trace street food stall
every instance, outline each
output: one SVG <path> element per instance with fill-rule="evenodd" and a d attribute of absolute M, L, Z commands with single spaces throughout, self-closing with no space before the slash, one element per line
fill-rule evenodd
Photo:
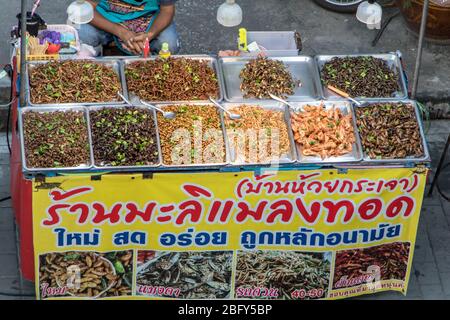
<path fill-rule="evenodd" d="M 106 57 L 94 59 L 63 59 L 27 61 L 25 74 L 18 75 L 17 59 L 13 58 L 14 68 L 13 91 L 17 94 L 19 81 L 24 81 L 26 103 L 12 105 L 11 195 L 20 234 L 20 267 L 24 277 L 35 282 L 37 299 L 336 299 L 389 290 L 406 294 L 411 270 L 417 229 L 430 159 L 417 103 L 408 99 L 407 84 L 398 52 L 372 55 L 319 56 L 235 56 L 189 55 L 162 57 Z M 353 100 L 337 96 L 335 92 L 348 94 Z"/>

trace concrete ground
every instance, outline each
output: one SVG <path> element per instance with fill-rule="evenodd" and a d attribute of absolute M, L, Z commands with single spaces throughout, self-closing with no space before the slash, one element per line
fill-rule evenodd
<path fill-rule="evenodd" d="M 414 255 L 413 265 L 408 292 L 406 296 L 396 292 L 385 292 L 360 297 L 356 299 L 450 299 L 450 202 L 446 202 L 435 190 L 433 197 L 425 197 L 422 209 Z M 33 299 L 34 291 L 33 283 L 23 280 L 19 271 L 17 259 L 17 251 L 16 232 L 10 200 L 0 203 L 0 267 L 0 299 Z M 427 135 L 434 173 L 438 161 L 448 134 L 450 133 L 450 120 L 436 120 L 431 122 Z M 4 134 L 0 135 L 0 199 L 9 195 L 9 157 Z M 445 193 L 450 196 L 450 170 L 444 170 L 440 180 Z M 450 151 L 447 157 L 447 162 L 450 162 Z M 19 296 L 4 295 L 7 293 Z"/>

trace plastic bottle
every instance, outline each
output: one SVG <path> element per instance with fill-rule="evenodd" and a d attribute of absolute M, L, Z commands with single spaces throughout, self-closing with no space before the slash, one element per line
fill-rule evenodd
<path fill-rule="evenodd" d="M 170 57 L 171 56 L 171 52 L 169 51 L 169 47 L 168 43 L 164 42 L 160 51 L 159 52 L 159 56 L 164 59 L 166 59 Z"/>

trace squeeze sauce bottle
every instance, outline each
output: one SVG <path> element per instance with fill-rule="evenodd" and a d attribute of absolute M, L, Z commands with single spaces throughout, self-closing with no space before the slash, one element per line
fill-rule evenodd
<path fill-rule="evenodd" d="M 159 56 L 164 59 L 170 58 L 171 54 L 169 50 L 169 46 L 168 43 L 164 42 L 162 45 L 161 50 L 159 52 Z"/>

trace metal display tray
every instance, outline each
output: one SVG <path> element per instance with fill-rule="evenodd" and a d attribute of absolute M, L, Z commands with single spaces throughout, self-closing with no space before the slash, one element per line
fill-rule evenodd
<path fill-rule="evenodd" d="M 305 164 L 316 164 L 320 165 L 327 164 L 333 164 L 335 165 L 339 163 L 345 164 L 346 163 L 360 162 L 363 158 L 361 142 L 359 136 L 357 132 L 356 120 L 352 109 L 352 105 L 346 101 L 313 101 L 311 102 L 304 102 L 298 103 L 294 102 L 290 103 L 294 108 L 294 112 L 302 112 L 304 107 L 307 105 L 314 106 L 318 106 L 323 105 L 327 110 L 334 107 L 340 109 L 344 115 L 350 114 L 352 117 L 352 122 L 353 124 L 355 141 L 352 146 L 352 152 L 344 155 L 335 157 L 331 157 L 323 159 L 319 156 L 306 156 L 302 155 L 302 151 L 300 146 L 296 142 L 297 150 L 297 154 L 298 162 Z"/>
<path fill-rule="evenodd" d="M 369 164 L 381 164 L 379 165 L 388 164 L 396 164 L 412 163 L 427 162 L 431 161 L 429 152 L 425 136 L 423 126 L 416 100 L 405 100 L 398 100 L 380 101 L 383 103 L 396 103 L 409 104 L 413 106 L 420 133 L 424 154 L 422 157 L 410 157 L 398 159 L 372 159 L 366 155 L 364 151 L 364 147 L 362 145 L 364 163 Z M 369 106 L 373 104 L 378 104 L 379 102 L 374 101 L 359 107 L 355 105 L 353 110 L 355 122 L 356 122 L 356 114 L 355 110 L 358 108 L 361 108 Z M 358 135 L 360 138 L 359 130 L 357 126 Z"/>
<path fill-rule="evenodd" d="M 19 120 L 19 127 L 20 139 L 22 158 L 22 165 L 24 172 L 35 173 L 33 174 L 53 172 L 61 171 L 59 172 L 78 171 L 87 171 L 93 167 L 93 161 L 92 144 L 89 119 L 86 107 L 75 105 L 62 107 L 58 105 L 52 105 L 54 106 L 38 107 L 34 107 L 20 108 L 18 120 Z M 69 111 L 82 111 L 85 115 L 88 136 L 89 150 L 89 163 L 74 167 L 62 167 L 40 168 L 36 168 L 28 167 L 26 159 L 24 130 L 23 117 L 25 113 L 32 112 L 46 113 L 51 112 L 66 112 Z"/>
<path fill-rule="evenodd" d="M 207 61 L 210 67 L 215 71 L 218 82 L 219 90 L 219 96 L 217 99 L 218 101 L 222 101 L 224 97 L 224 90 L 223 88 L 221 71 L 218 65 L 217 59 L 215 57 L 207 55 L 174 55 L 170 57 L 177 58 L 183 58 L 195 60 L 202 60 Z M 123 62 L 121 68 L 122 83 L 127 93 L 127 97 L 133 101 L 139 98 L 135 95 L 129 92 L 128 89 L 125 72 L 127 65 L 133 62 L 140 61 L 153 61 L 159 58 L 157 56 L 153 56 L 148 58 L 138 58 L 140 57 L 132 58 L 127 58 L 122 60 Z M 155 104 L 178 103 L 200 102 L 209 103 L 209 100 L 188 100 L 186 101 L 146 101 Z"/>
<path fill-rule="evenodd" d="M 68 106 L 86 106 L 109 105 L 115 105 L 126 104 L 117 96 L 117 101 L 95 102 L 65 103 L 33 104 L 31 98 L 31 90 L 29 74 L 30 70 L 35 66 L 47 63 L 51 61 L 33 61 L 31 62 L 27 62 L 26 83 L 26 92 L 28 105 L 33 107 L 52 106 L 59 106 L 63 107 Z M 92 63 L 101 63 L 107 66 L 111 66 L 117 75 L 119 81 L 121 85 L 121 93 L 127 98 L 125 86 L 122 80 L 121 69 L 121 63 L 119 59 L 101 58 L 99 59 L 92 60 Z"/>
<path fill-rule="evenodd" d="M 96 163 L 95 155 L 93 151 L 94 147 L 93 141 L 94 141 L 93 137 L 94 133 L 90 127 L 91 140 L 92 142 L 91 146 L 93 163 L 93 168 L 97 170 L 116 171 L 144 170 L 149 169 L 156 168 L 160 166 L 162 161 L 161 154 L 161 149 L 159 137 L 159 132 L 156 118 L 156 114 L 155 110 L 149 107 L 141 105 L 137 105 L 133 104 L 132 107 L 136 108 L 141 109 L 150 110 L 152 114 L 156 132 L 155 132 L 158 154 L 158 162 L 152 165 L 117 166 L 107 165 L 101 165 Z M 98 111 L 106 108 L 113 109 L 130 107 L 132 106 L 126 105 L 115 105 L 110 106 L 93 106 L 89 108 L 88 112 L 89 122 L 91 112 Z"/>
<path fill-rule="evenodd" d="M 319 80 L 322 91 L 322 97 L 325 99 L 335 100 L 339 100 L 346 99 L 339 96 L 332 92 L 323 85 L 321 79 L 321 71 L 323 68 L 325 63 L 329 61 L 333 58 L 356 57 L 364 57 L 368 56 L 381 59 L 387 62 L 388 65 L 399 77 L 398 85 L 399 89 L 392 97 L 351 97 L 360 100 L 375 101 L 379 100 L 408 99 L 408 92 L 407 88 L 406 81 L 403 69 L 402 64 L 398 55 L 394 53 L 387 53 L 385 54 L 360 54 L 338 55 L 319 55 L 315 56 L 315 59 L 319 74 Z"/>
<path fill-rule="evenodd" d="M 289 145 L 290 150 L 289 153 L 284 154 L 279 158 L 273 159 L 272 162 L 264 162 L 252 163 L 238 160 L 235 148 L 233 148 L 229 138 L 227 128 L 224 122 L 224 126 L 226 135 L 228 142 L 229 149 L 231 162 L 232 165 L 247 166 L 268 165 L 272 163 L 286 164 L 295 162 L 297 158 L 295 144 L 293 137 L 289 114 L 286 106 L 280 103 L 273 101 L 259 101 L 261 102 L 251 104 L 247 103 L 248 106 L 253 105 L 262 107 L 265 110 L 271 110 L 276 111 L 282 113 L 286 127 L 287 133 L 288 133 Z M 240 106 L 244 105 L 244 103 L 222 103 L 222 106 L 227 110 Z M 224 121 L 226 116 L 228 115 L 224 115 Z"/>
<path fill-rule="evenodd" d="M 225 162 L 215 163 L 201 163 L 203 164 L 195 163 L 183 165 L 173 165 L 164 163 L 164 158 L 161 151 L 161 158 L 162 164 L 160 168 L 163 169 L 181 170 L 192 169 L 207 169 L 219 168 L 227 165 L 231 162 L 230 157 L 228 142 L 225 132 L 224 117 L 222 110 L 218 110 L 219 112 L 219 118 L 221 123 L 222 135 L 224 143 L 225 158 Z M 217 108 L 214 104 L 210 103 L 204 103 L 196 101 L 192 101 L 188 102 L 172 103 L 159 104 L 155 104 L 155 106 L 161 109 L 165 109 L 163 108 L 170 105 L 180 106 L 178 105 L 194 105 L 211 106 Z M 158 119 L 156 118 L 158 126 L 158 135 L 160 135 L 159 124 Z M 162 143 L 161 138 L 159 138 L 161 149 L 162 151 Z"/>
<path fill-rule="evenodd" d="M 271 59 L 281 61 L 284 63 L 295 81 L 300 81 L 301 85 L 295 87 L 294 94 L 286 98 L 290 101 L 307 101 L 314 100 L 321 97 L 321 88 L 319 75 L 313 58 L 308 56 L 297 56 L 295 57 L 268 57 Z M 249 57 L 225 57 L 219 59 L 219 64 L 223 78 L 225 98 L 226 102 L 258 102 L 271 99 L 244 98 L 243 94 L 240 88 L 242 82 L 239 76 L 241 71 L 247 62 L 255 58 Z"/>

